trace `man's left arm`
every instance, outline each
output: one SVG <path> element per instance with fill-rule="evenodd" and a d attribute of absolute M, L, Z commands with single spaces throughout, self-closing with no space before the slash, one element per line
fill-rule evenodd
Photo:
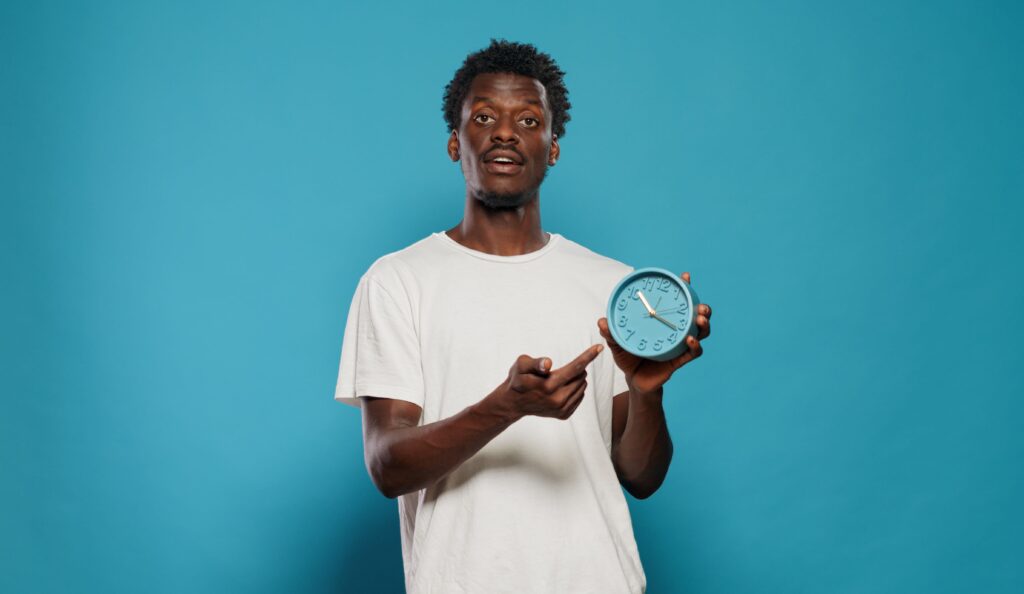
<path fill-rule="evenodd" d="M 628 391 L 617 395 L 613 401 L 613 426 L 611 458 L 620 483 L 630 494 L 639 499 L 646 499 L 660 487 L 667 473 L 672 457 L 673 447 L 662 406 L 663 391 L 659 388 L 654 394 L 644 394 Z M 616 426 L 622 427 L 619 431 L 615 430 Z"/>
<path fill-rule="evenodd" d="M 663 386 L 676 370 L 702 355 L 703 349 L 701 343 L 710 333 L 711 307 L 702 303 L 698 308 L 697 320 L 698 332 L 696 337 L 687 337 L 688 351 L 674 359 L 661 362 L 636 357 L 619 346 L 609 332 L 606 318 L 598 319 L 598 327 L 609 346 L 616 364 L 624 372 L 629 390 L 616 395 L 613 400 L 612 423 L 612 462 L 620 482 L 627 491 L 636 498 L 645 499 L 654 493 L 663 482 L 672 458 L 673 448 L 662 405 Z M 690 273 L 685 272 L 680 276 L 690 284 Z"/>

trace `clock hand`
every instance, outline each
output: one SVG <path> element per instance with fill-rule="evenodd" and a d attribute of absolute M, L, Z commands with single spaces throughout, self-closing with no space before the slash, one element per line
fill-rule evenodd
<path fill-rule="evenodd" d="M 637 290 L 637 294 L 643 303 L 643 304 L 648 311 L 649 315 L 657 319 L 670 327 L 674 330 L 679 330 L 675 325 L 661 317 L 657 315 L 655 311 L 650 305 L 640 290 Z M 659 301 L 660 304 L 660 298 Z"/>
<path fill-rule="evenodd" d="M 650 314 L 655 318 L 667 325 L 671 328 L 676 331 L 678 331 L 678 328 L 673 324 L 655 313 Z"/>
<path fill-rule="evenodd" d="M 662 296 L 659 296 L 658 300 L 654 306 L 653 309 L 656 310 L 660 304 L 661 299 L 662 301 Z"/>
<path fill-rule="evenodd" d="M 653 315 L 655 312 L 646 299 L 641 291 L 637 289 L 637 294 L 643 303 L 644 306 L 647 310 L 649 314 Z"/>

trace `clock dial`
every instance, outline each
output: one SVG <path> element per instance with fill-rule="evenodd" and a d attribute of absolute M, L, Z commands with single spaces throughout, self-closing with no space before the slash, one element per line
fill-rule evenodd
<path fill-rule="evenodd" d="M 677 356 L 686 350 L 685 336 L 696 334 L 693 312 L 698 302 L 696 296 L 686 283 L 669 271 L 658 268 L 644 268 L 633 271 L 622 280 L 613 291 L 609 302 L 608 323 L 614 338 L 624 349 L 638 356 L 658 360 L 666 360 Z"/>

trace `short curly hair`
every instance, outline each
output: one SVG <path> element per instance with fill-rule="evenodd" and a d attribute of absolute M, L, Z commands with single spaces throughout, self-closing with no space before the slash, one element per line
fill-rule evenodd
<path fill-rule="evenodd" d="M 442 111 L 450 133 L 458 129 L 461 124 L 462 105 L 473 80 L 477 75 L 487 73 L 512 73 L 535 78 L 545 86 L 548 104 L 552 115 L 552 134 L 559 138 L 565 136 L 565 125 L 571 118 L 569 111 L 571 104 L 568 99 L 568 91 L 563 81 L 564 73 L 550 55 L 539 51 L 533 45 L 492 38 L 489 46 L 468 56 L 445 88 Z"/>

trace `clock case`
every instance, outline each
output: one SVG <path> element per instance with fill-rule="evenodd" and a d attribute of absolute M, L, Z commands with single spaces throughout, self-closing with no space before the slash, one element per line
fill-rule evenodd
<path fill-rule="evenodd" d="M 634 270 L 621 279 L 613 289 L 609 298 L 606 317 L 608 321 L 608 327 L 615 341 L 628 352 L 639 357 L 657 361 L 666 361 L 682 355 L 688 349 L 685 336 L 696 336 L 699 328 L 696 324 L 696 309 L 700 302 L 694 290 L 678 275 L 666 269 L 658 267 L 646 267 Z M 619 333 L 617 325 L 612 323 L 616 298 L 623 288 L 638 277 L 647 276 L 652 274 L 659 274 L 667 277 L 678 285 L 689 304 L 691 312 L 688 325 L 682 338 L 669 349 L 653 355 L 648 351 L 638 351 L 625 344 Z"/>

